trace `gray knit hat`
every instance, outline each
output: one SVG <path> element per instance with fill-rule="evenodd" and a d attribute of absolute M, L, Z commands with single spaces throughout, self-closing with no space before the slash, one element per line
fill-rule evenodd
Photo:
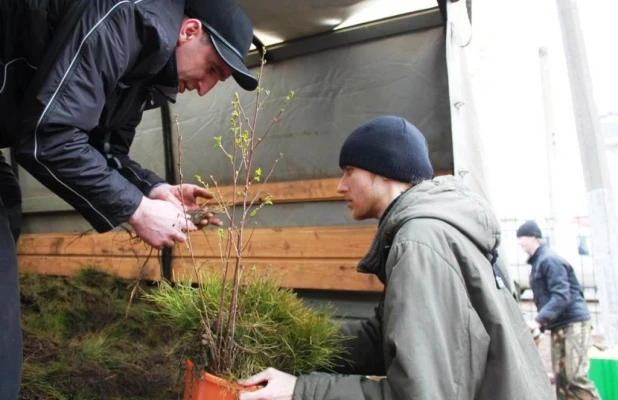
<path fill-rule="evenodd" d="M 410 183 L 433 178 L 433 169 L 429 159 L 427 143 L 425 138 L 417 128 L 405 119 L 394 116 L 382 116 L 368 122 L 355 129 L 345 141 L 341 149 L 339 163 L 341 168 L 348 166 L 357 167 L 387 178 L 406 183 Z"/>

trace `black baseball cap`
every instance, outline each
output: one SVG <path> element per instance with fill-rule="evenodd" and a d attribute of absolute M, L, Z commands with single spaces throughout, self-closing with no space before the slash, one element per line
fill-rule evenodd
<path fill-rule="evenodd" d="M 232 75 L 235 80 L 243 89 L 251 91 L 256 89 L 258 82 L 245 65 L 244 60 L 250 48 L 253 38 L 253 26 L 248 16 L 234 0 L 187 0 L 185 7 L 185 13 L 188 17 L 199 19 L 202 23 L 203 27 L 208 33 L 215 49 L 224 62 L 231 67 L 233 71 Z"/>

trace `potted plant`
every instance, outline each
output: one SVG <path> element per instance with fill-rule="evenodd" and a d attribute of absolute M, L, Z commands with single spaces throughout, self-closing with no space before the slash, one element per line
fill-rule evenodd
<path fill-rule="evenodd" d="M 280 158 L 274 160 L 268 174 L 254 164 L 256 153 L 284 112 L 283 106 L 264 131 L 258 132 L 258 120 L 264 102 L 270 94 L 261 84 L 265 63 L 263 59 L 258 79 L 257 94 L 250 113 L 246 112 L 237 93 L 233 96 L 229 135 L 215 137 L 215 146 L 221 150 L 229 162 L 233 190 L 230 198 L 224 198 L 214 177 L 210 176 L 211 186 L 198 177 L 198 181 L 213 193 L 216 204 L 207 204 L 192 215 L 192 219 L 201 220 L 206 212 L 218 212 L 227 220 L 226 227 L 218 229 L 219 247 L 221 254 L 219 274 L 204 274 L 195 260 L 190 238 L 187 243 L 192 262 L 192 275 L 189 279 L 172 284 L 164 282 L 145 297 L 158 305 L 156 314 L 179 335 L 178 345 L 187 357 L 185 388 L 185 399 L 197 399 L 236 398 L 238 388 L 233 382 L 240 378 L 252 375 L 268 367 L 273 367 L 294 374 L 300 374 L 322 369 L 327 370 L 343 352 L 343 338 L 337 324 L 332 321 L 332 309 L 315 311 L 306 306 L 291 290 L 280 288 L 275 279 L 259 273 L 243 263 L 243 252 L 250 241 L 254 222 L 262 209 L 273 203 L 270 194 L 250 193 L 249 189 L 254 184 L 267 182 Z M 295 94 L 292 90 L 283 100 L 284 105 L 290 102 Z M 180 178 L 182 184 L 182 154 L 179 154 Z M 180 150 L 182 136 L 179 129 Z"/>

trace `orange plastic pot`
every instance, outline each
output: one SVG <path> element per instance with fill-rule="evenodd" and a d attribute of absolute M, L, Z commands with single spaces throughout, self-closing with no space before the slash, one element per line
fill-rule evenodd
<path fill-rule="evenodd" d="M 186 369 L 184 395 L 183 400 L 237 400 L 239 391 L 254 391 L 258 389 L 258 386 L 245 387 L 227 381 L 223 379 L 202 371 L 198 373 L 194 373 L 194 365 L 190 360 L 186 360 Z"/>

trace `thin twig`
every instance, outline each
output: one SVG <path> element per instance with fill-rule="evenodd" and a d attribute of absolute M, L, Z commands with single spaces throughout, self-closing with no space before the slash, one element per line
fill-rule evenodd
<path fill-rule="evenodd" d="M 153 252 L 154 248 L 150 247 L 149 254 L 143 262 L 139 269 L 138 276 L 136 280 L 133 284 L 134 287 L 131 291 L 130 297 L 128 303 L 125 314 L 125 318 L 128 317 L 131 305 L 139 287 L 139 284 L 143 275 L 143 272 Z M 136 256 L 137 258 L 137 253 Z"/>
<path fill-rule="evenodd" d="M 280 157 L 276 159 L 269 173 L 266 177 L 263 182 L 263 184 L 266 184 L 269 180 L 271 176 L 274 171 L 274 169 L 280 160 L 282 156 L 281 154 Z M 261 190 L 258 190 L 258 191 L 254 197 L 250 204 L 250 208 L 255 202 L 255 201 L 259 199 L 261 194 Z"/>
<path fill-rule="evenodd" d="M 178 149 L 179 185 L 180 195 L 183 211 L 183 215 L 186 215 L 186 209 L 184 200 L 183 185 L 182 158 L 182 135 L 180 127 L 179 118 L 178 114 L 174 114 L 174 118 L 176 125 L 178 136 Z M 189 221 L 186 219 L 186 235 L 187 239 L 186 241 L 190 254 L 196 279 L 198 283 L 199 288 L 202 284 L 198 266 L 195 258 L 190 234 L 188 225 Z M 206 322 L 209 326 L 209 321 L 207 305 L 203 292 L 199 289 Z"/>

